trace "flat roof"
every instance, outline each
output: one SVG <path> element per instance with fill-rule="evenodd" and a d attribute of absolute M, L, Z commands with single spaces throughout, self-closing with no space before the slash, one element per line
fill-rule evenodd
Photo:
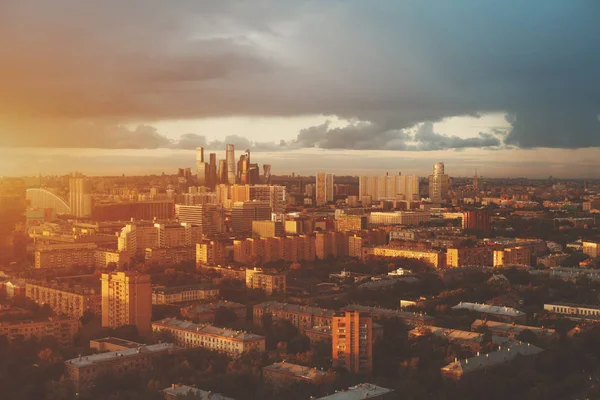
<path fill-rule="evenodd" d="M 95 343 L 105 343 L 118 345 L 123 347 L 132 348 L 137 348 L 141 346 L 146 346 L 143 344 L 132 341 L 115 337 L 107 337 L 105 338 L 90 340 L 90 344 Z"/>
<path fill-rule="evenodd" d="M 463 309 L 485 313 L 506 316 L 518 317 L 527 315 L 525 313 L 519 310 L 509 307 L 495 306 L 484 304 L 465 302 L 461 302 L 452 308 L 454 310 Z"/>
<path fill-rule="evenodd" d="M 515 324 L 493 321 L 485 321 L 479 319 L 472 323 L 472 328 L 481 326 L 486 325 L 490 328 L 504 330 L 508 332 L 513 331 L 519 333 L 525 330 L 529 330 L 535 333 L 542 333 L 550 336 L 555 333 L 555 329 L 549 329 L 542 327 L 538 327 L 525 325 Z"/>
<path fill-rule="evenodd" d="M 352 311 L 367 312 L 387 317 L 393 317 L 409 319 L 432 320 L 435 318 L 423 313 L 410 312 L 393 309 L 388 309 L 376 307 L 365 306 L 363 305 L 353 304 L 342 308 L 342 311 Z"/>
<path fill-rule="evenodd" d="M 367 383 L 362 383 L 344 390 L 331 395 L 319 398 L 318 400 L 360 400 L 373 398 L 387 394 L 392 393 L 394 390 Z"/>
<path fill-rule="evenodd" d="M 156 287 L 152 288 L 152 292 L 155 293 L 167 294 L 172 293 L 176 293 L 184 291 L 193 290 L 204 290 L 217 289 L 216 287 L 210 284 L 203 283 L 205 284 L 197 284 L 181 286 L 171 287 Z"/>
<path fill-rule="evenodd" d="M 241 341 L 251 341 L 264 339 L 264 336 L 254 334 L 225 328 L 216 327 L 209 324 L 197 324 L 190 321 L 186 321 L 173 318 L 167 318 L 162 320 L 153 322 L 152 327 L 161 327 L 178 329 L 193 332 L 203 333 L 203 334 L 229 338 Z"/>
<path fill-rule="evenodd" d="M 274 301 L 272 302 L 266 302 L 255 305 L 254 307 L 269 309 L 277 309 L 289 312 L 294 312 L 329 317 L 333 317 L 334 310 L 315 307 L 310 306 L 306 306 L 294 304 L 284 303 Z"/>
<path fill-rule="evenodd" d="M 228 308 L 238 308 L 247 307 L 243 304 L 230 301 L 220 300 L 215 302 L 205 303 L 193 304 L 189 306 L 185 307 L 185 310 L 189 312 L 197 313 L 210 312 L 215 310 L 221 307 Z"/>
<path fill-rule="evenodd" d="M 84 367 L 92 365 L 111 361 L 120 357 L 133 357 L 143 353 L 160 353 L 178 349 L 180 348 L 172 343 L 158 343 L 160 344 L 149 345 L 145 345 L 135 348 L 128 349 L 96 354 L 72 359 L 65 361 L 65 364 L 69 365 L 73 365 L 77 367 Z"/>
<path fill-rule="evenodd" d="M 186 396 L 190 392 L 194 393 L 196 399 L 201 400 L 235 400 L 221 394 L 203 390 L 188 386 L 184 385 L 174 385 L 161 391 L 164 393 L 173 396 Z"/>
<path fill-rule="evenodd" d="M 283 361 L 284 362 L 275 363 L 265 367 L 263 367 L 263 371 L 265 370 L 277 372 L 290 374 L 302 379 L 312 380 L 318 377 L 326 374 L 326 372 L 318 369 L 300 365 L 296 364 L 290 363 Z"/>

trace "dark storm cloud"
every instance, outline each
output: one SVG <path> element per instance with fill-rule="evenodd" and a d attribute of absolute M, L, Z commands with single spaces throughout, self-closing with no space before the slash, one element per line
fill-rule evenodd
<path fill-rule="evenodd" d="M 438 121 L 447 117 L 499 111 L 511 114 L 513 129 L 502 140 L 508 146 L 577 148 L 600 145 L 600 52 L 600 2 L 544 0 L 489 2 L 475 0 L 455 2 L 379 1 L 226 1 L 214 2 L 145 0 L 89 2 L 62 0 L 47 2 L 25 0 L 0 3 L 0 146 L 31 146 L 128 148 L 189 147 L 201 142 L 201 135 L 169 139 L 146 126 L 134 129 L 120 128 L 138 120 L 150 125 L 156 120 L 226 116 L 296 116 L 314 114 L 335 115 L 355 122 L 344 128 L 318 126 L 302 130 L 295 141 L 257 144 L 265 149 L 286 149 L 299 147 L 427 150 L 473 147 L 499 147 L 498 134 L 483 133 L 471 139 L 459 134 L 448 136 L 426 131 L 412 135 L 405 130 L 424 121 Z M 254 143 L 256 138 L 245 138 L 242 131 L 237 139 L 241 146 Z M 223 132 L 214 145 L 224 143 L 229 132 Z M 73 133 L 72 124 L 83 124 L 78 134 Z"/>

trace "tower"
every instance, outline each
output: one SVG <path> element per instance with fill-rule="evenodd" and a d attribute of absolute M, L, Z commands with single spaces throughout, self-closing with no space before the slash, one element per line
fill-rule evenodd
<path fill-rule="evenodd" d="M 316 178 L 316 206 L 323 205 L 334 200 L 333 187 L 333 174 L 325 173 L 317 173 Z"/>
<path fill-rule="evenodd" d="M 353 312 L 348 311 L 346 312 L 336 312 L 333 317 L 332 322 L 332 357 L 334 366 L 343 366 L 349 371 L 355 373 L 369 372 L 372 371 L 372 348 L 373 342 L 372 319 L 367 313 Z"/>
<path fill-rule="evenodd" d="M 85 218 L 91 216 L 92 206 L 90 183 L 82 174 L 74 174 L 69 180 L 69 200 L 72 215 L 78 218 Z"/>
<path fill-rule="evenodd" d="M 226 153 L 227 175 L 227 183 L 231 185 L 236 183 L 236 171 L 235 152 L 235 148 L 233 144 L 226 144 Z"/>
<path fill-rule="evenodd" d="M 217 164 L 216 153 L 210 153 L 209 157 L 209 161 L 207 175 L 207 186 L 213 190 L 217 183 Z"/>
<path fill-rule="evenodd" d="M 449 181 L 449 176 L 445 174 L 445 168 L 443 162 L 435 162 L 433 169 L 433 174 L 429 176 L 429 196 L 431 200 L 435 203 L 441 203 L 448 197 Z"/>
<path fill-rule="evenodd" d="M 478 191 L 478 179 L 477 170 L 475 170 L 475 174 L 473 178 L 473 188 L 477 193 Z"/>
<path fill-rule="evenodd" d="M 125 325 L 135 325 L 138 331 L 139 335 L 145 338 L 150 338 L 152 334 L 151 322 L 152 308 L 152 300 L 150 279 L 149 275 L 131 271 L 102 274 L 101 278 L 102 288 L 102 327 L 116 328 Z"/>
<path fill-rule="evenodd" d="M 197 182 L 198 186 L 207 186 L 207 174 L 208 170 L 206 161 L 204 163 L 204 148 L 198 147 L 196 150 L 196 156 L 197 178 Z"/>

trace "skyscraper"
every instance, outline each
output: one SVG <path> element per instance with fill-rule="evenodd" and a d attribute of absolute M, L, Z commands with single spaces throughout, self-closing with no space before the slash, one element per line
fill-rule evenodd
<path fill-rule="evenodd" d="M 101 278 L 102 288 L 102 327 L 116 328 L 125 325 L 135 325 L 138 331 L 139 335 L 145 338 L 150 338 L 152 333 L 151 323 L 152 307 L 152 299 L 150 279 L 149 275 L 131 271 L 102 274 Z"/>
<path fill-rule="evenodd" d="M 226 153 L 227 175 L 227 183 L 231 185 L 236 183 L 236 169 L 235 152 L 235 148 L 233 144 L 226 144 Z"/>
<path fill-rule="evenodd" d="M 207 184 L 208 168 L 208 164 L 204 160 L 204 148 L 198 147 L 196 150 L 196 156 L 197 178 L 197 186 L 206 186 Z"/>
<path fill-rule="evenodd" d="M 419 177 L 412 175 L 387 175 L 383 176 L 359 176 L 359 199 L 364 203 L 371 201 L 377 201 L 383 199 L 389 199 L 414 200 L 418 198 L 419 194 Z"/>
<path fill-rule="evenodd" d="M 218 164 L 217 179 L 217 184 L 228 184 L 228 175 L 227 160 L 220 159 Z"/>
<path fill-rule="evenodd" d="M 449 176 L 445 174 L 444 166 L 444 162 L 435 162 L 433 169 L 433 174 L 429 176 L 429 196 L 431 200 L 435 203 L 440 203 L 444 201 L 448 196 L 449 184 Z"/>
<path fill-rule="evenodd" d="M 316 205 L 318 206 L 323 205 L 334 200 L 333 181 L 334 183 L 333 174 L 325 173 L 317 173 L 316 178 Z"/>
<path fill-rule="evenodd" d="M 334 366 L 343 366 L 349 371 L 355 373 L 372 372 L 372 348 L 373 342 L 372 319 L 367 313 L 353 312 L 348 311 L 346 312 L 337 312 L 333 315 L 332 324 L 332 357 Z"/>
<path fill-rule="evenodd" d="M 4 178 L 0 178 L 0 264 L 9 260 L 13 253 L 12 248 L 14 233 L 18 225 L 25 222 L 26 185 L 24 181 L 20 179 Z"/>
<path fill-rule="evenodd" d="M 210 153 L 209 157 L 209 161 L 207 175 L 207 186 L 212 189 L 214 189 L 217 184 L 217 166 L 216 153 Z"/>
<path fill-rule="evenodd" d="M 263 171 L 264 183 L 266 184 L 270 184 L 271 178 L 271 165 L 269 164 L 263 164 Z"/>
<path fill-rule="evenodd" d="M 231 219 L 231 223 L 232 231 L 237 233 L 242 232 L 251 232 L 252 228 L 252 221 L 256 221 L 271 220 L 272 209 L 268 201 L 245 201 L 243 202 L 236 202 L 232 208 Z"/>
<path fill-rule="evenodd" d="M 90 216 L 92 211 L 92 204 L 90 182 L 81 174 L 74 174 L 69 180 L 69 201 L 72 215 L 78 218 L 85 218 Z"/>

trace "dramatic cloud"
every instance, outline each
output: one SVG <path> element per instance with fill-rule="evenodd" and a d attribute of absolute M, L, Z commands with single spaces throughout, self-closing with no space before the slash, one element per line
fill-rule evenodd
<path fill-rule="evenodd" d="M 283 143 L 275 136 L 270 144 L 250 137 L 236 137 L 240 147 L 250 145 L 277 151 L 291 148 L 428 150 L 507 146 L 572 148 L 600 146 L 600 76 L 599 2 L 549 2 L 544 0 L 489 2 L 475 0 L 455 2 L 381 1 L 374 3 L 355 0 L 329 1 L 274 0 L 205 2 L 184 0 L 175 3 L 155 0 L 85 2 L 73 0 L 45 2 L 22 0 L 0 3 L 0 146 L 31 146 L 129 148 L 220 146 L 232 132 L 223 132 L 219 140 L 207 142 L 200 132 L 173 138 L 150 128 L 155 121 L 223 116 L 275 116 L 332 115 L 352 122 L 347 127 L 315 126 L 301 131 L 297 139 Z M 509 132 L 485 132 L 468 139 L 459 132 L 448 136 L 437 134 L 426 123 L 458 115 L 474 115 L 487 112 L 509 113 L 514 128 Z M 135 129 L 122 128 L 141 122 L 142 126 Z"/>

